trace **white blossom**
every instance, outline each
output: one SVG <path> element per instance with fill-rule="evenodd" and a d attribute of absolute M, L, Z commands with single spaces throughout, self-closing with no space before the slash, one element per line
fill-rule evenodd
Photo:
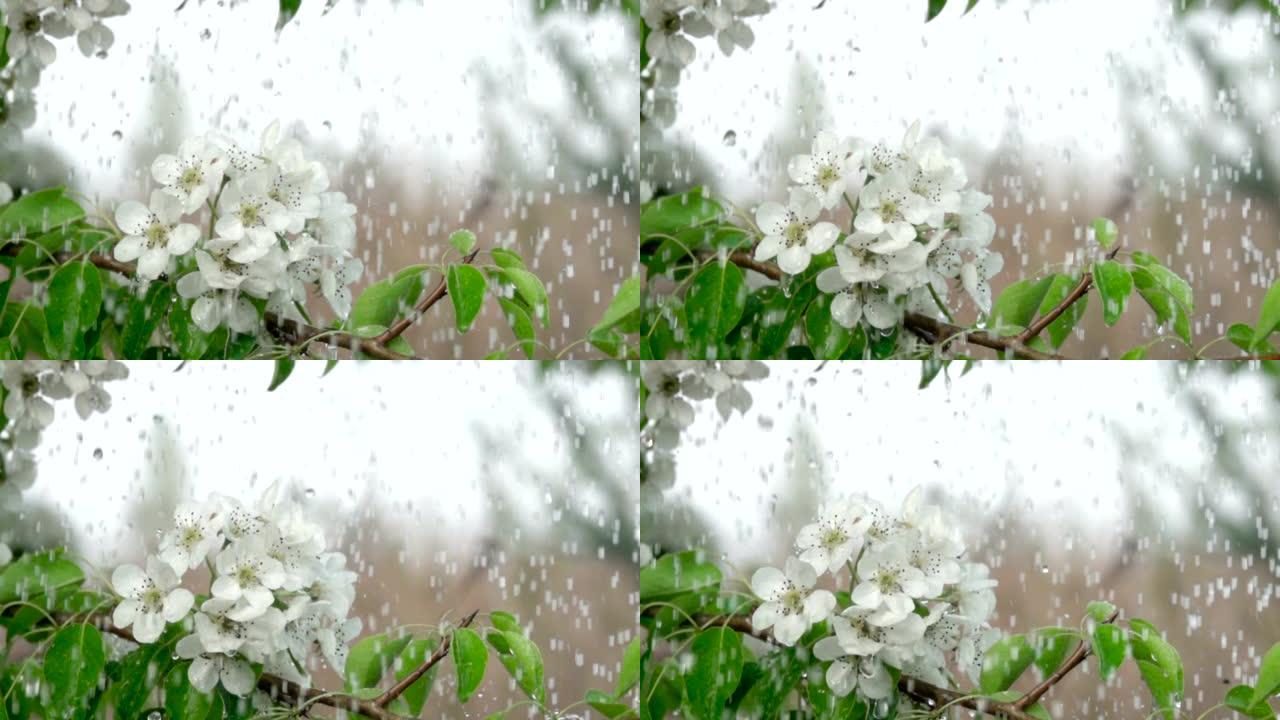
<path fill-rule="evenodd" d="M 137 260 L 137 274 L 143 278 L 155 279 L 165 272 L 171 256 L 181 256 L 194 248 L 200 232 L 195 225 L 180 222 L 183 212 L 183 200 L 160 190 L 152 191 L 149 207 L 135 201 L 126 201 L 117 208 L 115 219 L 124 236 L 115 246 L 113 254 L 117 260 L 126 261 Z"/>
<path fill-rule="evenodd" d="M 113 590 L 123 598 L 113 611 L 113 623 L 121 629 L 132 625 L 134 639 L 140 643 L 153 643 L 163 632 L 166 624 L 180 621 L 190 610 L 195 599 L 192 593 L 184 588 L 179 587 L 180 579 L 173 569 L 156 557 L 152 556 L 147 559 L 147 571 L 133 565 L 122 565 L 113 572 L 111 580 Z"/>
<path fill-rule="evenodd" d="M 774 637 L 781 644 L 791 646 L 814 624 L 825 620 L 837 604 L 831 591 L 815 588 L 817 575 L 812 566 L 792 556 L 786 560 L 785 571 L 770 567 L 759 568 L 751 578 L 751 590 L 763 601 L 752 615 L 752 626 L 757 632 L 772 628 Z"/>

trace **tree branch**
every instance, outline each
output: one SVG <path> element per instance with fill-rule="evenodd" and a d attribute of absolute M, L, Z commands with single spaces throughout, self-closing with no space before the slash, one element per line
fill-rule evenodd
<path fill-rule="evenodd" d="M 1086 638 L 1082 638 L 1078 647 L 1057 669 L 1015 702 L 1018 707 L 1024 709 L 1035 703 L 1045 694 L 1091 654 L 1093 648 Z M 1101 624 L 1112 624 L 1118 616 L 1118 610 L 1114 610 Z"/>
<path fill-rule="evenodd" d="M 949 342 L 948 338 L 956 338 L 972 344 L 996 350 L 1019 359 L 1062 360 L 1062 356 L 1038 351 L 1026 346 L 1024 342 L 1015 337 L 1001 337 L 982 331 L 968 329 L 929 317 L 920 313 L 909 312 L 904 315 L 904 327 L 932 343 Z M 745 251 L 733 251 L 727 258 L 736 265 L 759 273 L 775 281 L 780 281 L 784 274 L 775 264 L 758 261 Z"/>
<path fill-rule="evenodd" d="M 1074 286 L 1065 298 L 1053 308 L 1030 324 L 1023 332 L 1016 336 L 1016 340 L 1020 343 L 1025 344 L 1037 336 L 1076 302 L 1087 294 L 1093 283 L 1092 272 L 1085 272 L 1078 283 Z"/>
<path fill-rule="evenodd" d="M 387 343 L 399 336 L 411 325 L 419 320 L 426 312 L 430 308 L 447 294 L 446 276 L 442 276 L 434 289 L 420 300 L 415 306 L 412 312 L 399 320 L 374 339 L 381 344 Z M 463 258 L 462 263 L 471 264 L 479 251 L 475 250 Z"/>
<path fill-rule="evenodd" d="M 444 635 L 440 645 L 425 662 L 372 701 L 380 707 L 384 707 L 401 695 L 415 682 L 449 654 L 451 647 L 452 635 Z M 480 610 L 475 610 L 456 627 L 461 628 L 469 627 Z"/>

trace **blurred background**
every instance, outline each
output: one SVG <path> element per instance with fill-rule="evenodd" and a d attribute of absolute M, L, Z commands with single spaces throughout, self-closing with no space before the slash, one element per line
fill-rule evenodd
<path fill-rule="evenodd" d="M 366 634 L 405 625 L 457 621 L 471 611 L 508 610 L 524 623 L 545 657 L 548 707 L 559 710 L 582 699 L 588 688 L 612 690 L 624 648 L 635 632 L 637 592 L 636 382 L 621 364 L 450 363 L 398 364 L 343 363 L 322 378 L 323 362 L 302 362 L 281 389 L 267 393 L 271 363 L 243 361 L 227 364 L 130 363 L 130 378 L 109 384 L 113 408 L 81 422 L 68 402 L 56 404 L 57 416 L 37 451 L 40 475 L 19 506 L 0 511 L 0 539 L 19 549 L 64 545 L 106 573 L 121 563 L 141 563 L 181 500 L 223 493 L 254 504 L 269 484 L 279 479 L 327 531 L 327 543 L 345 553 L 359 576 L 354 614 L 362 617 Z M 492 661 L 480 694 L 463 707 L 455 699 L 452 671 L 440 673 L 426 708 L 429 717 L 474 717 L 496 712 L 524 699 L 498 663 Z M 319 688 L 341 688 L 339 676 L 327 670 L 314 675 Z"/>
<path fill-rule="evenodd" d="M 897 143 L 913 120 L 943 139 L 965 165 L 972 185 L 992 195 L 999 232 L 993 246 L 1005 255 L 1005 270 L 992 281 L 995 289 L 1076 258 L 1087 248 L 1085 229 L 1095 216 L 1110 216 L 1119 224 L 1127 250 L 1148 250 L 1192 283 L 1197 303 L 1192 332 L 1205 343 L 1235 322 L 1255 322 L 1263 291 L 1276 277 L 1280 246 L 1280 134 L 1277 128 L 1276 60 L 1280 55 L 1280 20 L 1263 10 L 1268 1 L 1130 0 L 983 0 L 966 16 L 961 0 L 953 0 L 937 19 L 925 25 L 926 0 L 870 3 L 851 0 L 776 0 L 773 12 L 746 20 L 755 34 L 754 46 L 725 58 L 710 39 L 698 42 L 696 60 L 680 77 L 675 125 L 665 131 L 648 122 L 642 128 L 641 178 L 646 192 L 707 184 L 742 208 L 785 197 L 787 159 L 808 149 L 817 130 Z M 1105 328 L 1096 299 L 1064 353 L 1076 357 L 1115 356 L 1154 337 L 1154 318 L 1145 307 L 1134 307 L 1113 330 Z M 1186 351 L 1169 342 L 1154 346 L 1151 357 L 1186 357 Z M 975 317 L 971 305 L 960 312 L 963 320 Z"/>
<path fill-rule="evenodd" d="M 358 252 L 367 263 L 358 289 L 409 264 L 440 259 L 450 231 L 470 226 L 486 247 L 504 246 L 521 252 L 549 290 L 551 325 L 538 336 L 554 353 L 584 335 L 597 322 L 620 282 L 635 273 L 637 258 L 633 215 L 637 95 L 616 88 L 635 86 L 638 35 L 614 1 L 496 0 L 479 3 L 340 0 L 336 3 L 306 2 L 292 22 L 276 33 L 277 3 L 134 0 L 130 13 L 106 22 L 117 38 L 105 58 L 84 58 L 72 39 L 58 44 L 58 59 L 44 72 L 37 90 L 37 120 L 16 148 L 0 149 L 0 179 L 15 186 L 64 184 L 113 207 L 117 201 L 149 196 L 151 160 L 160 152 L 173 152 L 184 138 L 214 129 L 255 150 L 268 123 L 280 119 L 330 171 L 332 189 L 344 191 L 358 207 Z M 478 358 L 515 341 L 495 303 L 464 338 L 453 330 L 452 310 L 434 312 L 406 336 L 421 356 Z M 597 357 L 589 345 L 578 345 L 569 357 Z"/>
<path fill-rule="evenodd" d="M 1105 598 L 1120 607 L 1125 617 L 1145 617 L 1164 631 L 1183 657 L 1189 718 L 1222 701 L 1227 688 L 1255 677 L 1262 653 L 1280 640 L 1280 562 L 1280 483 L 1280 379 L 1257 371 L 1214 365 L 1076 362 L 1059 364 L 979 363 L 969 374 L 919 390 L 918 363 L 782 363 L 770 363 L 771 377 L 749 384 L 755 407 L 727 423 L 705 402 L 676 453 L 676 484 L 664 494 L 642 485 L 642 543 L 648 548 L 707 548 L 729 577 L 746 581 L 760 565 L 781 566 L 800 527 L 811 521 L 822 501 L 863 493 L 894 511 L 917 485 L 960 527 L 971 559 L 989 564 L 998 582 L 995 626 L 1013 633 L 1049 625 L 1078 625 L 1087 602 Z M 1127 664 L 1109 688 L 1099 685 L 1095 666 L 1075 673 L 1049 694 L 1048 708 L 1053 717 L 1141 718 L 1151 699 L 1134 668 Z"/>

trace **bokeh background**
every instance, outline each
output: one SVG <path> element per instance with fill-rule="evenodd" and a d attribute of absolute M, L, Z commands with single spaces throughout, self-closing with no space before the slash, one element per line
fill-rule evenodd
<path fill-rule="evenodd" d="M 221 493 L 254 503 L 270 483 L 280 479 L 326 529 L 328 544 L 345 552 L 359 576 L 353 613 L 363 618 L 366 633 L 460 618 L 475 609 L 512 611 L 525 623 L 545 657 L 548 707 L 563 710 L 593 688 L 612 690 L 624 648 L 635 632 L 637 607 L 636 390 L 634 377 L 614 363 L 507 363 L 341 364 L 324 378 L 322 362 L 302 362 L 283 386 L 269 394 L 270 362 L 130 363 L 130 378 L 107 385 L 114 399 L 110 411 L 81 422 L 68 402 L 56 404 L 57 416 L 38 448 L 39 478 L 18 506 L 0 511 L 0 539 L 20 549 L 64 545 L 107 574 L 122 562 L 141 563 L 181 500 Z M 456 703 L 452 670 L 439 673 L 424 717 L 476 717 L 499 711 L 524 699 L 496 660 L 491 662 L 479 695 L 463 707 Z M 327 669 L 314 675 L 318 688 L 341 688 L 341 678 Z M 207 581 L 192 573 L 187 586 Z"/>
<path fill-rule="evenodd" d="M 64 184 L 112 208 L 118 201 L 149 196 L 151 160 L 160 152 L 173 152 L 184 138 L 215 129 L 256 150 L 262 132 L 273 119 L 294 132 L 329 170 L 333 189 L 343 190 L 358 207 L 358 250 L 367 268 L 358 289 L 407 265 L 440 259 L 452 229 L 473 228 L 484 246 L 516 249 L 548 286 L 551 324 L 538 335 L 554 354 L 585 335 L 599 319 L 620 282 L 636 272 L 634 161 L 638 97 L 617 87 L 635 87 L 638 33 L 615 3 L 563 3 L 556 0 L 304 2 L 298 16 L 277 34 L 277 3 L 135 0 L 129 14 L 107 21 L 117 40 L 105 58 L 84 58 L 72 41 L 58 43 L 58 57 L 37 86 L 38 118 L 18 147 L 0 151 L 0 179 L 16 186 Z M 452 310 L 442 307 L 406 336 L 421 356 L 478 358 L 515 342 L 495 302 L 464 338 L 454 332 Z M 568 357 L 601 357 L 588 345 L 571 348 Z M 326 305 L 318 316 L 333 317 Z"/>
<path fill-rule="evenodd" d="M 919 486 L 961 529 L 971 559 L 988 563 L 998 581 L 996 626 L 1012 633 L 1049 625 L 1077 626 L 1088 601 L 1111 600 L 1128 617 L 1145 617 L 1165 631 L 1184 659 L 1188 717 L 1195 717 L 1219 702 L 1231 685 L 1254 680 L 1262 654 L 1280 639 L 1280 563 L 1280 483 L 1280 380 L 1254 370 L 1154 362 L 1115 364 L 1072 362 L 1060 364 L 980 363 L 968 373 L 918 391 L 919 363 L 778 363 L 767 380 L 747 384 L 754 398 L 753 410 L 726 422 L 704 402 L 676 454 L 676 485 L 663 493 L 642 485 L 642 544 L 650 550 L 706 547 L 731 577 L 746 581 L 760 565 L 781 566 L 800 527 L 811 521 L 823 500 L 862 493 L 895 510 L 909 491 Z M 1094 667 L 1083 668 L 1051 692 L 1047 706 L 1053 717 L 1143 718 L 1151 699 L 1134 668 L 1126 665 L 1112 685 L 1102 688 Z"/>
<path fill-rule="evenodd" d="M 742 208 L 785 197 L 787 159 L 808 149 L 815 132 L 825 128 L 844 135 L 896 143 L 915 119 L 963 160 L 974 186 L 994 196 L 993 214 L 1000 230 L 992 247 L 1005 254 L 1005 270 L 992 281 L 996 289 L 1081 256 L 1088 246 L 1084 231 L 1095 216 L 1110 216 L 1119 224 L 1126 249 L 1149 251 L 1192 283 L 1197 303 L 1192 331 L 1203 344 L 1235 322 L 1255 323 L 1263 289 L 1276 279 L 1280 245 L 1280 138 L 1276 126 L 1275 62 L 1280 55 L 1279 23 L 1250 0 L 1234 14 L 1224 9 L 1243 3 L 1176 0 L 982 0 L 965 16 L 965 1 L 953 0 L 937 19 L 925 24 L 926 1 L 776 0 L 773 12 L 748 20 L 756 38 L 753 47 L 725 58 L 710 39 L 697 42 L 697 60 L 680 76 L 676 124 L 664 131 L 647 123 L 642 128 L 641 177 L 647 193 L 705 184 Z M 1155 337 L 1154 316 L 1139 303 L 1113 330 L 1105 327 L 1096 297 L 1076 338 L 1063 348 L 1072 357 L 1116 356 Z M 1151 357 L 1186 357 L 1186 350 L 1167 342 L 1153 348 Z M 966 305 L 959 317 L 971 320 L 976 313 Z"/>

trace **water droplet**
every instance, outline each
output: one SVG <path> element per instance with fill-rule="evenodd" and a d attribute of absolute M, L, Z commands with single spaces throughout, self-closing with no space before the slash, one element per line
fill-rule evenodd
<path fill-rule="evenodd" d="M 736 145 L 736 132 L 733 130 L 727 130 L 723 136 L 722 141 L 723 145 L 730 147 Z"/>
<path fill-rule="evenodd" d="M 210 39 L 212 34 L 209 28 L 204 28 L 199 35 L 201 40 L 206 40 Z"/>
<path fill-rule="evenodd" d="M 1049 571 L 1048 567 L 1044 565 L 1043 564 L 1040 568 L 1040 572 L 1043 574 L 1047 574 Z"/>
<path fill-rule="evenodd" d="M 92 453 L 94 460 L 101 460 L 104 455 L 103 448 L 95 448 Z"/>
<path fill-rule="evenodd" d="M 121 130 L 116 130 L 112 132 L 112 138 L 116 140 L 122 140 L 123 134 Z"/>

